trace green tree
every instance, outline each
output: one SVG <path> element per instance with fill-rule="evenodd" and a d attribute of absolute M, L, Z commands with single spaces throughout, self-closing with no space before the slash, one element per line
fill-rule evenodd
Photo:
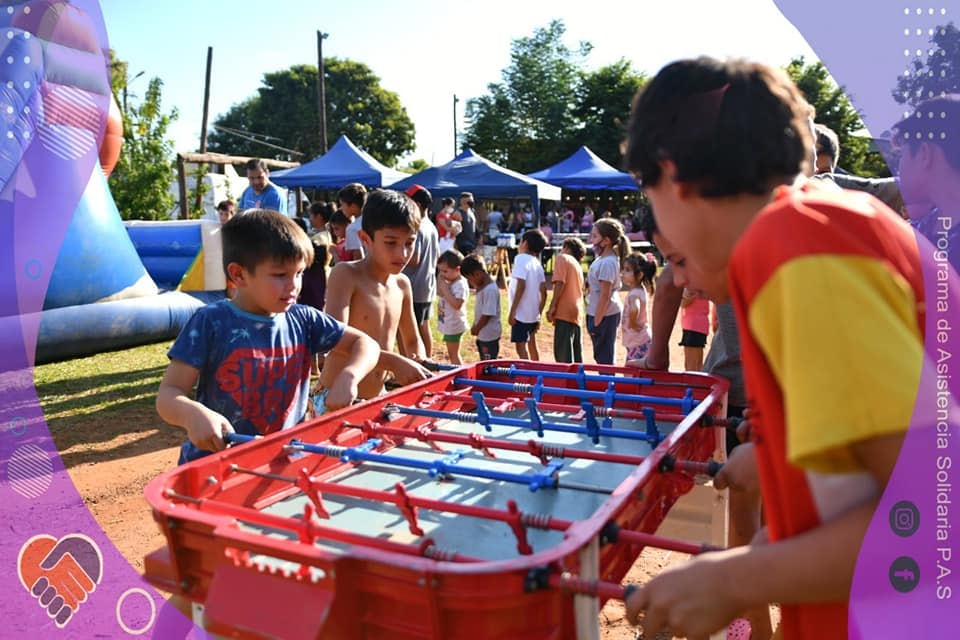
<path fill-rule="evenodd" d="M 172 162 L 174 150 L 172 141 L 167 138 L 167 131 L 171 122 L 177 118 L 176 108 L 164 114 L 161 97 L 162 81 L 157 77 L 149 81 L 143 100 L 137 104 L 127 104 L 127 110 L 123 113 L 123 143 L 118 161 L 109 178 L 109 185 L 122 218 L 155 220 L 166 218 L 175 203 L 168 189 L 176 177 Z M 115 99 L 126 90 L 127 76 L 127 63 L 114 59 L 111 51 L 111 81 Z"/>
<path fill-rule="evenodd" d="M 864 125 L 859 113 L 846 96 L 842 87 L 837 86 L 831 78 L 825 66 L 820 62 L 806 65 L 803 57 L 796 57 L 786 66 L 786 71 L 816 111 L 816 122 L 827 126 L 837 134 L 840 144 L 840 156 L 838 160 L 838 166 L 854 174 L 869 177 L 889 176 L 890 172 L 880 154 L 870 150 L 870 142 L 867 138 L 853 134 L 864 129 Z"/>
<path fill-rule="evenodd" d="M 398 167 L 398 170 L 411 174 L 415 174 L 427 169 L 431 166 L 429 164 L 426 160 L 419 158 L 409 161 L 405 166 Z"/>
<path fill-rule="evenodd" d="M 468 100 L 466 111 L 468 126 L 463 138 L 463 143 L 483 155 L 523 173 L 541 169 L 568 155 L 578 147 L 575 134 L 579 127 L 575 111 L 582 62 L 592 49 L 591 43 L 581 42 L 575 51 L 562 43 L 566 29 L 562 20 L 553 20 L 547 27 L 536 29 L 532 36 L 513 40 L 511 47 L 511 63 L 502 73 L 502 82 L 488 85 L 489 95 Z"/>
<path fill-rule="evenodd" d="M 487 86 L 491 94 L 470 99 L 466 103 L 465 115 L 468 125 L 462 136 L 463 145 L 470 148 L 492 161 L 504 166 L 514 167 L 513 162 L 516 150 L 515 144 L 519 136 L 514 120 L 513 102 L 502 84 L 491 84 Z"/>
<path fill-rule="evenodd" d="M 381 87 L 379 79 L 365 64 L 331 57 L 324 60 L 328 142 L 331 146 L 341 135 L 346 135 L 357 145 L 385 164 L 393 167 L 398 158 L 414 149 L 415 128 L 396 94 Z M 234 106 L 226 113 L 215 119 L 214 125 L 252 134 L 261 134 L 269 144 L 303 153 L 296 160 L 308 160 L 322 154 L 317 103 L 318 70 L 314 65 L 296 65 L 286 70 L 264 74 L 263 83 L 256 95 Z M 226 132 L 221 128 L 211 132 L 207 144 L 211 151 L 240 155 L 287 159 L 285 152 Z"/>
<path fill-rule="evenodd" d="M 577 105 L 575 114 L 582 127 L 579 137 L 580 144 L 586 145 L 595 153 L 614 167 L 619 168 L 622 162 L 621 144 L 626 136 L 625 128 L 629 118 L 633 97 L 646 80 L 645 76 L 633 69 L 629 61 L 622 59 L 614 63 L 583 74 L 577 93 Z"/>
<path fill-rule="evenodd" d="M 951 21 L 949 24 L 936 27 L 929 42 L 932 46 L 925 63 L 921 58 L 914 58 L 911 64 L 912 70 L 909 75 L 900 76 L 897 81 L 897 86 L 892 95 L 898 103 L 914 105 L 925 99 L 945 93 L 960 93 L 960 31 Z"/>
<path fill-rule="evenodd" d="M 464 144 L 492 160 L 521 172 L 529 172 L 545 168 L 565 158 L 582 144 L 587 146 L 610 164 L 619 166 L 621 159 L 620 147 L 633 96 L 646 78 L 623 59 L 594 71 L 585 71 L 582 66 L 593 47 L 589 42 L 581 42 L 575 51 L 562 43 L 566 30 L 562 21 L 554 20 L 545 28 L 537 28 L 532 37 L 514 40 L 511 47 L 511 65 L 502 71 L 502 81 L 488 85 L 488 94 L 467 100 L 466 114 L 468 125 L 462 139 Z"/>

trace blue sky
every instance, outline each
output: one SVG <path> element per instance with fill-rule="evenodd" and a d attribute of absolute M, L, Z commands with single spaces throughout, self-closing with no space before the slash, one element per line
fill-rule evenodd
<path fill-rule="evenodd" d="M 417 156 L 434 165 L 448 161 L 453 155 L 453 94 L 460 96 L 458 126 L 462 132 L 464 99 L 484 94 L 488 83 L 499 81 L 502 69 L 509 64 L 510 42 L 557 18 L 565 21 L 569 46 L 585 39 L 595 46 L 586 63 L 592 69 L 624 57 L 637 69 L 652 74 L 668 61 L 702 54 L 743 56 L 782 66 L 794 55 L 817 59 L 802 37 L 769 0 L 674 0 L 670 2 L 591 0 L 584 2 L 422 0 L 352 0 L 348 2 L 305 0 L 202 0 L 100 0 L 111 46 L 129 65 L 130 75 L 146 72 L 129 86 L 130 96 L 141 96 L 150 77 L 162 78 L 165 109 L 175 106 L 181 115 L 170 131 L 178 151 L 193 151 L 199 144 L 207 46 L 214 47 L 210 120 L 254 94 L 264 73 L 284 69 L 294 64 L 317 64 L 316 30 L 330 33 L 324 44 L 324 56 L 347 58 L 368 64 L 386 88 L 397 93 L 416 127 Z"/>

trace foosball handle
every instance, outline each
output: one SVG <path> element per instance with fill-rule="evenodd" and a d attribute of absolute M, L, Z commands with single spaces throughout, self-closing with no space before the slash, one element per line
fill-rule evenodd
<path fill-rule="evenodd" d="M 597 597 L 608 600 L 612 599 L 626 601 L 640 586 L 631 584 L 625 586 L 618 583 L 598 580 L 583 579 L 567 572 L 559 574 L 551 574 L 546 579 L 546 584 L 551 587 L 558 588 L 563 592 Z"/>
<path fill-rule="evenodd" d="M 424 368 L 432 372 L 438 372 L 454 370 L 459 368 L 459 366 L 451 364 L 447 364 L 429 360 L 425 360 L 420 363 Z"/>
<path fill-rule="evenodd" d="M 258 439 L 262 438 L 262 436 L 257 436 L 235 433 L 230 433 L 224 434 L 223 438 L 225 443 L 228 445 L 234 445 L 243 444 Z"/>

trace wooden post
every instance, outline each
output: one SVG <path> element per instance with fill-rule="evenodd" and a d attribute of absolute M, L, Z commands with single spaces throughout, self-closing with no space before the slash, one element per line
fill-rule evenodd
<path fill-rule="evenodd" d="M 189 205 L 187 201 L 186 176 L 185 173 L 185 160 L 183 154 L 177 154 L 177 170 L 179 197 L 180 219 L 189 219 Z"/>
<path fill-rule="evenodd" d="M 573 596 L 574 621 L 577 640 L 599 640 L 599 599 L 595 596 L 578 594 Z M 587 580 L 596 580 L 600 579 L 599 568 L 599 536 L 594 536 L 590 542 L 578 552 L 579 568 L 579 578 Z"/>
<path fill-rule="evenodd" d="M 211 78 L 212 62 L 212 46 L 208 46 L 207 56 L 206 70 L 201 132 L 200 145 L 200 154 L 206 153 L 207 149 L 207 133 L 209 102 Z M 202 213 L 202 183 L 205 172 L 205 166 L 201 164 L 197 168 L 195 210 Z"/>

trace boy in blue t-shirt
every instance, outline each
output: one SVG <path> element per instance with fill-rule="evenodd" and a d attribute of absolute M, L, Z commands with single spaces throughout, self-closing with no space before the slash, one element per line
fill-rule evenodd
<path fill-rule="evenodd" d="M 159 415 L 169 423 L 186 429 L 189 440 L 182 446 L 180 464 L 224 448 L 224 434 L 234 432 L 252 435 L 263 435 L 294 426 L 305 418 L 312 354 L 337 351 L 347 363 L 328 390 L 325 401 L 331 411 L 348 405 L 356 399 L 359 381 L 375 367 L 381 350 L 372 339 L 309 306 L 296 304 L 306 266 L 313 262 L 313 247 L 307 235 L 290 219 L 276 212 L 256 209 L 231 219 L 222 229 L 224 266 L 228 279 L 236 285 L 235 297 L 198 309 L 181 332 L 168 353 L 171 360 L 160 386 L 156 404 Z M 196 385 L 196 399 L 190 399 Z"/>

